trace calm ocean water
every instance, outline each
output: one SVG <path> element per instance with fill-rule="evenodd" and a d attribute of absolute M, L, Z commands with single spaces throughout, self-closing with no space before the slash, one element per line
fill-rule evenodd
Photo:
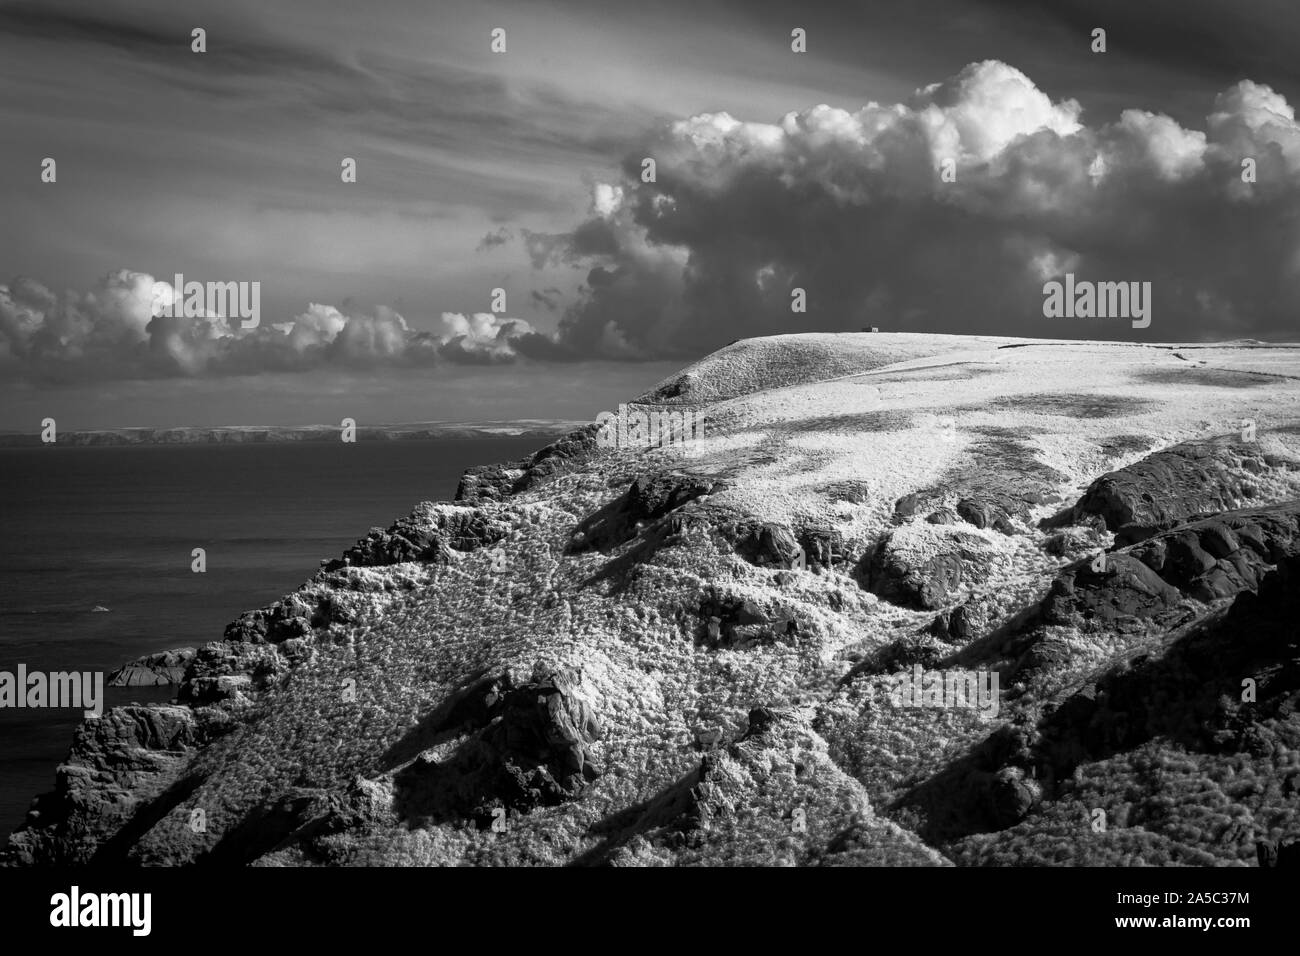
<path fill-rule="evenodd" d="M 318 569 L 319 559 L 337 556 L 374 526 L 386 527 L 422 500 L 451 500 L 462 471 L 472 465 L 520 458 L 542 446 L 545 440 L 484 438 L 423 441 L 0 449 L 0 669 L 109 671 L 142 654 L 221 639 L 223 628 L 243 611 L 265 605 L 300 585 Z M 0 843 L 20 823 L 33 796 L 52 788 L 55 768 L 66 755 L 80 711 L 0 709 Z M 137 700 L 170 700 L 171 689 L 108 689 L 106 707 Z M 191 572 L 191 550 L 206 548 L 207 573 Z"/>

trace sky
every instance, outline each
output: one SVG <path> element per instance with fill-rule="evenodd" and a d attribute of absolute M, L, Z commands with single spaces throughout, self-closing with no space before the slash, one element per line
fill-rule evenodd
<path fill-rule="evenodd" d="M 0 429 L 35 431 L 47 415 L 68 429 L 139 425 L 291 424 L 528 418 L 591 419 L 718 347 L 745 336 L 804 331 L 900 330 L 1150 341 L 1293 339 L 1300 296 L 1300 59 L 1300 8 L 1288 0 L 1052 0 L 873 0 L 869 3 L 561 2 L 277 0 L 273 2 L 0 2 Z M 1086 280 L 1152 283 L 1152 324 L 1043 315 L 1044 284 L 1068 272 Z M 203 305 L 161 316 L 179 273 L 186 281 L 258 284 L 258 326 Z M 205 30 L 206 52 L 191 49 L 194 28 Z M 355 160 L 356 182 L 344 182 L 343 161 Z M 504 30 L 505 52 L 491 49 L 494 29 Z"/>

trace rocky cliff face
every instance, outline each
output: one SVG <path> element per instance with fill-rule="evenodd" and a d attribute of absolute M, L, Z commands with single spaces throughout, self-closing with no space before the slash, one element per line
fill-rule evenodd
<path fill-rule="evenodd" d="M 1168 348 L 941 336 L 782 336 L 734 344 L 645 394 L 643 401 L 704 408 L 706 435 L 683 446 L 612 448 L 582 428 L 524 460 L 467 472 L 454 503 L 425 503 L 387 529 L 376 529 L 277 604 L 243 614 L 217 642 L 124 667 L 123 684 L 178 680 L 176 704 L 119 708 L 82 726 L 56 781 L 3 851 L 5 863 L 292 864 L 1249 864 L 1280 861 L 1300 825 L 1300 659 L 1295 602 L 1300 543 L 1300 349 L 1273 347 Z"/>

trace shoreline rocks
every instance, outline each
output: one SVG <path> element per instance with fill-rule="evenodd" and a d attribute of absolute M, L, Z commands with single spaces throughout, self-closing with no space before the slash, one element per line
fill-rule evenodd
<path fill-rule="evenodd" d="M 107 687 L 134 687 L 176 685 L 181 683 L 189 666 L 197 654 L 194 648 L 180 648 L 143 656 L 110 673 L 107 679 Z"/>

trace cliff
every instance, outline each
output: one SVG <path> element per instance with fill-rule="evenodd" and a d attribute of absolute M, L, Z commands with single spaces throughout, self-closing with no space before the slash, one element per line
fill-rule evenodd
<path fill-rule="evenodd" d="M 300 590 L 229 625 L 221 641 L 129 669 L 139 683 L 181 669 L 175 704 L 118 708 L 80 728 L 53 792 L 39 798 L 4 852 L 5 863 L 548 865 L 796 864 L 801 865 L 1143 864 L 1248 865 L 1297 831 L 1300 788 L 1296 596 L 1300 554 L 1300 347 L 1247 344 L 1164 346 L 871 333 L 785 336 L 734 343 L 632 401 L 631 415 L 684 407 L 704 413 L 704 437 L 662 447 L 614 447 L 594 425 L 571 433 L 525 460 L 471 470 L 451 503 L 427 503 L 323 566 Z M 965 680 L 983 690 L 977 707 L 957 691 Z"/>

